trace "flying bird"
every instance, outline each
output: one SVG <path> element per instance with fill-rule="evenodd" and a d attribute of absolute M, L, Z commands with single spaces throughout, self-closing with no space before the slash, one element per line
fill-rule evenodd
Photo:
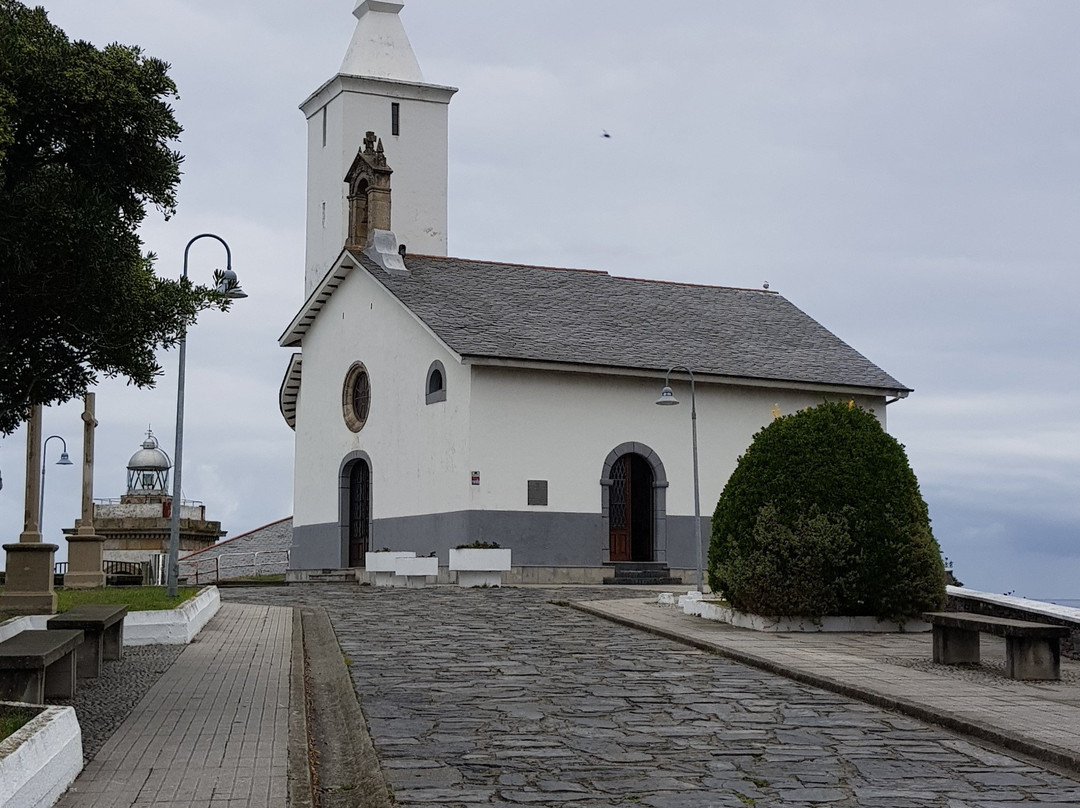
<path fill-rule="evenodd" d="M 612 137 L 606 130 L 602 130 L 602 137 L 606 139 L 611 139 Z"/>

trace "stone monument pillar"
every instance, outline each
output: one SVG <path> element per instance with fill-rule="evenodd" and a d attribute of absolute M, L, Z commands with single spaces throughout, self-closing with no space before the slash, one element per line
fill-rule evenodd
<path fill-rule="evenodd" d="M 19 543 L 2 545 L 6 555 L 6 579 L 5 590 L 0 596 L 0 610 L 18 614 L 51 614 L 56 612 L 56 596 L 53 588 L 54 560 L 58 545 L 42 543 L 40 504 L 41 467 L 42 409 L 40 405 L 33 408 L 30 419 L 27 423 L 26 447 L 27 453 L 25 495 L 24 529 L 19 538 Z"/>
<path fill-rule="evenodd" d="M 82 498 L 81 517 L 75 534 L 68 537 L 68 571 L 64 578 L 65 587 L 75 589 L 101 588 L 105 586 L 106 578 L 103 568 L 104 537 L 96 535 L 94 525 L 93 480 L 94 468 L 94 441 L 95 429 L 98 424 L 95 417 L 96 393 L 87 393 L 85 397 L 85 408 L 82 417 L 84 424 Z"/>

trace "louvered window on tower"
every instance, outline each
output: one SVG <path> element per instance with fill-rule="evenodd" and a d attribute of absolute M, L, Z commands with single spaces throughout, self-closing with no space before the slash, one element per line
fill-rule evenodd
<path fill-rule="evenodd" d="M 396 102 L 392 102 L 391 108 L 392 118 L 392 136 L 400 136 L 400 103 Z"/>

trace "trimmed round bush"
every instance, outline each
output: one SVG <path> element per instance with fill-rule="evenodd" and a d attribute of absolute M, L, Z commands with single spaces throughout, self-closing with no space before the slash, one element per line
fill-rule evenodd
<path fill-rule="evenodd" d="M 873 615 L 883 619 L 901 619 L 945 607 L 945 571 L 939 547 L 931 531 L 927 508 L 902 445 L 884 431 L 874 414 L 849 403 L 826 403 L 777 419 L 757 433 L 724 488 L 713 517 L 708 566 L 709 585 L 739 610 L 769 616 Z"/>

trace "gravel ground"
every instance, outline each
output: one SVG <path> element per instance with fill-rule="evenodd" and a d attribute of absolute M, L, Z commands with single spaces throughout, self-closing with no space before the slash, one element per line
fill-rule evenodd
<path fill-rule="evenodd" d="M 1008 678 L 1005 661 L 1000 659 L 982 659 L 978 665 L 942 665 L 934 662 L 930 659 L 915 659 L 908 657 L 883 657 L 882 662 L 914 669 L 948 678 L 976 682 L 980 684 L 1005 684 L 1011 687 L 1027 685 L 1035 687 L 1042 685 L 1040 681 L 1025 681 Z M 1076 671 L 1061 670 L 1061 683 L 1071 685 L 1080 685 L 1080 675 Z"/>
<path fill-rule="evenodd" d="M 186 646 L 153 645 L 138 647 L 125 647 L 123 660 L 103 661 L 101 677 L 78 680 L 75 699 L 58 701 L 52 703 L 74 706 L 82 733 L 84 762 L 89 762 L 149 690 L 177 659 Z"/>

